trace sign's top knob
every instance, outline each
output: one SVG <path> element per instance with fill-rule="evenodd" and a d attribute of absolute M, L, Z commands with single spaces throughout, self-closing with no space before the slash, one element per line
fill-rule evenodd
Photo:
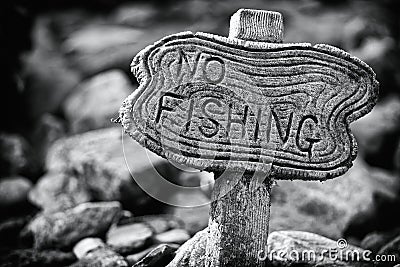
<path fill-rule="evenodd" d="M 236 13 L 232 15 L 230 22 L 230 27 L 229 38 L 234 38 L 246 40 L 251 41 L 261 41 L 266 42 L 281 43 L 283 40 L 283 19 L 281 13 L 277 12 L 259 10 L 247 9 L 239 9 Z"/>

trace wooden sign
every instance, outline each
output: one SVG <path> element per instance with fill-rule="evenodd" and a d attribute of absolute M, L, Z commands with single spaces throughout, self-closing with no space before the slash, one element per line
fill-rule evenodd
<path fill-rule="evenodd" d="M 132 69 L 140 84 L 140 88 L 126 100 L 121 110 L 121 118 L 126 131 L 140 143 L 159 155 L 195 168 L 215 171 L 225 169 L 229 163 L 230 168 L 252 170 L 262 169 L 265 162 L 273 162 L 272 174 L 275 179 L 316 179 L 321 180 L 335 177 L 347 171 L 356 155 L 356 143 L 348 125 L 371 110 L 376 101 L 378 84 L 372 70 L 362 61 L 335 47 L 320 44 L 312 46 L 306 43 L 286 44 L 246 41 L 235 38 L 227 38 L 209 34 L 185 32 L 169 36 L 142 51 L 133 61 Z"/>
<path fill-rule="evenodd" d="M 267 243 L 271 186 L 273 179 L 323 180 L 339 176 L 348 170 L 356 156 L 356 143 L 348 124 L 369 112 L 377 101 L 378 83 L 371 68 L 360 60 L 337 48 L 323 44 L 313 45 L 306 43 L 282 44 L 283 28 L 282 16 L 276 12 L 241 9 L 232 16 L 229 38 L 203 33 L 184 32 L 168 36 L 140 52 L 133 60 L 132 69 L 140 84 L 139 88 L 125 100 L 120 110 L 120 119 L 125 130 L 131 137 L 150 150 L 175 162 L 195 168 L 214 172 L 216 178 L 211 207 L 205 261 L 207 267 L 245 267 L 264 266 Z"/>

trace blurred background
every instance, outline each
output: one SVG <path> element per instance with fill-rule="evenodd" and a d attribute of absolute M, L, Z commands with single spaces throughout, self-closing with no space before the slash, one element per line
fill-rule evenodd
<path fill-rule="evenodd" d="M 285 42 L 325 43 L 339 47 L 360 58 L 373 68 L 380 83 L 380 93 L 378 103 L 371 113 L 351 125 L 359 146 L 358 158 L 348 173 L 336 179 L 324 182 L 279 182 L 273 187 L 270 230 L 299 230 L 311 232 L 334 239 L 344 237 L 352 244 L 377 253 L 400 250 L 400 157 L 400 27 L 399 8 L 396 0 L 363 1 L 357 0 L 243 0 L 227 1 L 196 0 L 178 1 L 67 0 L 49 1 L 2 0 L 0 4 L 1 83 L 0 100 L 0 266 L 92 266 L 96 260 L 104 266 L 124 266 L 138 262 L 156 245 L 165 244 L 165 264 L 139 266 L 165 266 L 182 243 L 207 226 L 209 205 L 192 208 L 179 207 L 209 202 L 212 185 L 212 174 L 184 171 L 155 156 L 151 164 L 144 160 L 146 156 L 136 143 L 121 134 L 121 127 L 110 120 L 117 117 L 120 104 L 138 85 L 128 66 L 138 51 L 167 35 L 185 30 L 205 32 L 228 36 L 230 16 L 240 7 L 279 11 L 284 15 Z M 165 204 L 152 198 L 140 189 L 131 178 L 122 150 L 121 137 L 126 143 L 125 151 L 132 172 L 149 178 L 150 184 L 155 176 L 153 167 L 168 180 L 180 185 L 191 186 L 208 185 L 190 193 L 178 191 L 168 196 L 175 206 Z M 88 237 L 99 237 L 92 242 L 106 242 L 101 255 L 76 257 L 79 253 L 72 253 L 77 243 Z M 113 265 L 106 265 L 104 255 L 112 259 Z"/>

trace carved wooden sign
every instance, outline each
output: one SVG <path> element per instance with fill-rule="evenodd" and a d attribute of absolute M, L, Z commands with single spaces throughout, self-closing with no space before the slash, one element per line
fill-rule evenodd
<path fill-rule="evenodd" d="M 360 60 L 337 48 L 327 45 L 313 45 L 306 43 L 282 44 L 283 27 L 282 18 L 279 13 L 267 11 L 241 9 L 232 16 L 229 38 L 203 33 L 184 32 L 168 36 L 140 52 L 133 60 L 132 69 L 140 84 L 139 88 L 125 100 L 120 110 L 120 118 L 126 132 L 142 145 L 160 155 L 180 164 L 214 172 L 216 178 L 211 205 L 205 260 L 207 267 L 245 267 L 266 266 L 265 258 L 259 254 L 266 251 L 269 219 L 270 193 L 273 179 L 323 180 L 339 176 L 349 169 L 356 155 L 356 143 L 348 125 L 371 110 L 377 100 L 378 84 L 371 68 Z"/>
<path fill-rule="evenodd" d="M 277 179 L 316 179 L 321 180 L 335 177 L 347 171 L 356 155 L 356 143 L 348 125 L 371 110 L 376 101 L 378 84 L 372 70 L 362 61 L 335 47 L 321 44 L 312 46 L 307 43 L 288 44 L 248 41 L 202 33 L 185 32 L 166 37 L 138 54 L 133 61 L 132 69 L 140 84 L 139 89 L 126 99 L 121 110 L 121 118 L 126 131 L 141 144 L 160 155 L 175 161 L 195 168 L 215 171 L 225 169 L 228 163 L 231 169 L 246 170 L 259 170 L 265 166 L 264 162 L 272 162 L 272 176 Z"/>

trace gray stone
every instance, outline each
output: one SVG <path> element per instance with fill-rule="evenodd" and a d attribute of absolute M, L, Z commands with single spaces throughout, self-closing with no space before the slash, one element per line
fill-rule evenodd
<path fill-rule="evenodd" d="M 378 252 L 383 246 L 387 244 L 397 236 L 400 234 L 400 229 L 398 228 L 396 229 L 391 231 L 381 232 L 374 232 L 370 233 L 364 237 L 360 244 L 360 247 L 364 249 L 372 251 L 374 253 L 378 253 Z"/>
<path fill-rule="evenodd" d="M 166 244 L 163 244 L 158 246 L 148 253 L 145 257 L 131 267 L 154 267 L 165 266 L 174 258 L 175 254 L 176 248 L 170 246 Z"/>
<path fill-rule="evenodd" d="M 126 260 L 130 266 L 135 264 L 144 258 L 148 254 L 156 248 L 160 246 L 167 246 L 171 248 L 175 251 L 179 248 L 179 245 L 175 244 L 164 244 L 160 245 L 154 245 L 138 253 L 126 256 Z"/>
<path fill-rule="evenodd" d="M 183 171 L 179 178 L 179 184 L 180 186 L 189 187 L 199 187 L 200 185 L 200 181 L 201 177 L 200 174 L 203 173 L 197 170 L 188 170 L 183 167 L 179 166 Z"/>
<path fill-rule="evenodd" d="M 26 202 L 28 193 L 32 186 L 32 182 L 23 177 L 15 176 L 17 177 L 9 177 L 0 179 L 0 208 L 8 208 L 17 206 Z"/>
<path fill-rule="evenodd" d="M 33 235 L 34 241 L 34 248 L 42 250 L 48 248 L 69 248 L 84 237 L 93 236 L 97 236 L 103 234 L 108 230 L 112 223 L 116 222 L 119 218 L 121 212 L 121 208 L 119 202 L 100 202 L 96 203 L 85 203 L 64 211 L 51 214 L 40 214 L 27 225 L 24 231 Z"/>
<path fill-rule="evenodd" d="M 198 175 L 200 175 L 200 183 L 201 189 L 206 196 L 211 199 L 212 192 L 214 185 L 215 181 L 214 180 L 214 176 L 212 173 L 206 172 L 202 172 Z"/>
<path fill-rule="evenodd" d="M 34 174 L 37 170 L 36 162 L 32 156 L 32 151 L 31 147 L 28 143 L 22 136 L 14 134 L 10 134 L 0 133 L 0 177 L 4 177 L 21 174 L 21 175 L 28 176 Z"/>
<path fill-rule="evenodd" d="M 400 175 L 400 141 L 399 139 L 399 143 L 398 143 L 394 159 L 394 165 L 396 168 L 397 173 L 399 173 Z"/>
<path fill-rule="evenodd" d="M 214 185 L 214 174 L 210 172 L 202 171 L 193 171 L 193 173 L 190 169 L 190 171 L 186 171 L 182 172 L 182 174 L 179 178 L 179 185 L 187 187 L 199 187 L 205 195 L 206 196 L 210 199 L 211 199 L 211 195 L 212 189 Z"/>
<path fill-rule="evenodd" d="M 368 63 L 374 70 L 377 75 L 385 84 L 381 91 L 383 95 L 387 95 L 387 93 L 397 93 L 398 82 L 395 78 L 398 74 L 397 62 L 391 60 L 396 53 L 396 41 L 397 37 L 390 30 L 388 31 L 387 25 L 380 20 L 385 18 L 374 20 L 370 19 L 370 17 L 376 17 L 379 11 L 379 4 L 376 5 L 371 5 L 367 8 L 369 10 L 367 15 L 358 14 L 347 20 L 344 28 L 343 47 L 353 55 Z"/>
<path fill-rule="evenodd" d="M 169 200 L 175 205 L 167 207 L 166 212 L 176 217 L 181 220 L 184 224 L 184 228 L 192 235 L 203 229 L 208 225 L 210 206 L 210 199 L 204 195 L 202 191 L 199 189 L 194 192 L 178 192 L 175 194 L 171 195 Z"/>
<path fill-rule="evenodd" d="M 89 237 L 91 238 L 85 238 L 81 240 L 77 243 L 75 245 L 73 248 L 73 252 L 78 259 L 81 259 L 86 257 L 88 253 L 96 249 L 106 247 L 105 243 L 99 238 L 95 238 Z"/>
<path fill-rule="evenodd" d="M 341 243 L 313 233 L 298 231 L 277 231 L 269 234 L 268 241 L 268 251 L 267 255 L 263 254 L 261 257 L 267 257 L 274 265 L 293 266 L 297 266 L 302 264 L 305 266 L 314 266 L 325 267 L 342 266 L 346 267 L 351 266 L 370 266 L 366 259 L 363 259 L 363 254 L 371 258 L 371 254 L 360 248 L 345 243 Z M 336 259 L 329 256 L 330 251 L 337 257 Z M 342 249 L 338 244 L 343 244 Z M 311 252 L 311 254 L 306 253 Z"/>
<path fill-rule="evenodd" d="M 394 49 L 395 44 L 395 40 L 388 36 L 383 37 L 381 36 L 367 36 L 369 37 L 364 37 L 363 41 L 359 47 L 351 49 L 351 54 L 357 57 L 371 65 L 378 74 L 382 72 L 382 66 L 383 68 L 382 60 L 389 58 L 389 52 Z"/>
<path fill-rule="evenodd" d="M 399 264 L 400 262 L 400 236 L 398 236 L 392 240 L 380 249 L 377 254 L 381 256 L 382 260 L 384 256 L 386 260 L 387 261 L 383 261 L 378 264 L 378 266 L 385 266 L 389 267 L 390 266 L 394 266 L 394 264 Z M 390 259 L 388 258 L 391 257 Z"/>
<path fill-rule="evenodd" d="M 153 232 L 150 227 L 143 223 L 134 223 L 132 224 L 122 225 L 113 227 L 108 231 L 106 239 L 107 240 L 107 244 L 115 248 L 119 253 L 124 254 L 133 253 L 138 251 L 144 248 L 151 243 L 151 237 L 153 236 Z"/>
<path fill-rule="evenodd" d="M 115 252 L 109 247 L 104 244 L 101 239 L 95 238 L 86 238 L 77 243 L 74 248 L 74 252 L 80 260 L 76 263 L 70 266 L 79 267 L 91 267 L 95 266 L 102 267 L 124 267 L 129 266 L 122 256 Z"/>
<path fill-rule="evenodd" d="M 372 156 L 378 158 L 378 160 L 384 156 L 385 160 L 387 156 L 383 153 L 388 153 L 384 150 L 388 145 L 394 150 L 393 144 L 387 142 L 393 142 L 393 138 L 397 136 L 400 129 L 400 99 L 395 96 L 389 96 L 379 103 L 377 105 L 369 114 L 352 124 L 351 127 L 358 142 L 360 153 L 366 156 Z M 393 162 L 387 162 L 390 164 Z"/>
<path fill-rule="evenodd" d="M 372 209 L 375 205 L 375 194 L 379 193 L 393 200 L 400 185 L 396 177 L 382 170 L 368 167 L 361 159 L 357 159 L 353 167 L 346 174 L 341 177 L 324 182 L 298 181 L 278 181 L 276 186 L 272 188 L 272 198 L 270 227 L 271 231 L 291 229 L 312 232 L 334 239 L 340 238 L 354 217 L 358 216 L 358 214 Z"/>
<path fill-rule="evenodd" d="M 205 266 L 205 259 L 207 239 L 208 228 L 204 229 L 196 234 L 179 248 L 176 252 L 176 256 L 166 267 L 190 267 Z"/>
<path fill-rule="evenodd" d="M 148 188 L 148 190 L 153 190 L 154 194 L 163 193 L 158 183 L 161 178 L 172 179 L 178 176 L 177 170 L 165 160 L 151 153 L 147 153 L 143 148 L 123 134 L 119 128 L 109 128 L 89 132 L 71 137 L 59 140 L 53 145 L 49 151 L 46 163 L 47 169 L 51 172 L 57 172 L 75 176 L 80 181 L 89 189 L 94 199 L 106 201 L 111 200 L 122 200 L 125 208 L 130 206 L 137 207 L 145 204 L 152 200 L 150 196 L 143 191 L 136 183 L 140 181 L 142 187 Z"/>
<path fill-rule="evenodd" d="M 156 22 L 158 18 L 159 10 L 156 6 L 150 3 L 126 3 L 128 4 L 123 4 L 119 6 L 112 12 L 111 16 L 112 20 L 119 24 L 126 25 L 133 27 L 149 27 Z"/>
<path fill-rule="evenodd" d="M 130 266 L 134 265 L 135 264 L 145 257 L 146 255 L 160 245 L 153 245 L 144 250 L 134 254 L 127 255 L 125 258 L 125 259 Z"/>
<path fill-rule="evenodd" d="M 180 219 L 176 217 L 171 215 L 167 215 L 163 214 L 164 215 L 149 215 L 137 217 L 134 218 L 134 221 L 138 222 L 142 222 L 151 227 L 154 233 L 155 234 L 159 234 L 167 231 L 173 229 L 179 228 L 183 228 L 184 224 Z"/>
<path fill-rule="evenodd" d="M 34 187 L 29 193 L 29 199 L 32 203 L 41 208 L 44 212 L 48 213 L 60 211 L 68 209 L 82 203 L 91 201 L 92 198 L 84 183 L 75 177 L 60 173 L 51 172 L 46 174 L 38 180 L 37 184 Z"/>
<path fill-rule="evenodd" d="M 75 68 L 85 75 L 91 75 L 106 70 L 118 68 L 123 69 L 128 66 L 133 53 L 138 50 L 138 44 L 144 44 L 142 39 L 144 35 L 142 30 L 124 26 L 102 24 L 88 24 L 72 33 L 69 36 L 62 46 L 67 55 L 70 66 Z"/>
<path fill-rule="evenodd" d="M 21 267 L 30 267 L 34 266 L 47 267 L 52 267 L 56 266 L 59 267 L 63 266 L 67 266 L 71 264 L 76 261 L 75 256 L 70 252 L 65 252 L 56 250 L 52 250 L 38 251 L 34 249 L 19 249 L 11 252 L 5 255 L 0 256 L 0 267 L 12 267 L 16 266 Z"/>
<path fill-rule="evenodd" d="M 25 82 L 24 93 L 25 97 L 29 100 L 27 104 L 27 114 L 33 119 L 39 119 L 43 113 L 54 112 L 58 111 L 60 106 L 65 98 L 80 81 L 81 77 L 77 71 L 69 67 L 60 48 L 61 45 L 55 36 L 55 34 L 52 30 L 52 26 L 53 20 L 51 15 L 41 15 L 35 22 L 32 32 L 32 42 L 33 47 L 31 51 L 25 54 L 22 58 L 22 63 L 23 67 L 22 76 Z"/>
<path fill-rule="evenodd" d="M 186 230 L 182 229 L 174 229 L 166 232 L 155 235 L 153 240 L 154 240 L 155 243 L 160 243 L 158 244 L 165 243 L 172 243 L 181 244 L 187 241 L 190 237 L 189 233 Z"/>
<path fill-rule="evenodd" d="M 39 159 L 41 166 L 43 166 L 49 147 L 58 139 L 66 135 L 66 126 L 63 120 L 49 113 L 44 113 L 40 118 L 36 124 L 32 137 L 33 140 L 32 143 L 35 150 L 35 156 Z"/>
<path fill-rule="evenodd" d="M 262 250 L 259 255 L 263 260 L 268 261 L 267 266 L 293 266 L 328 267 L 341 266 L 351 267 L 371 266 L 362 259 L 362 253 L 372 258 L 372 255 L 360 248 L 348 244 L 343 250 L 339 249 L 336 241 L 312 233 L 297 231 L 277 231 L 270 233 L 268 240 L 268 248 L 269 254 L 266 255 Z M 191 267 L 204 266 L 207 240 L 208 228 L 198 233 L 179 248 L 176 253 L 175 257 L 167 267 Z M 310 253 L 315 253 L 314 262 L 311 255 L 311 260 L 301 260 L 301 255 L 308 255 L 305 251 L 313 251 Z M 326 250 L 332 250 L 333 255 L 337 256 L 338 260 L 334 261 L 328 257 Z M 346 259 L 352 259 L 350 252 L 360 256 L 360 261 L 349 261 Z M 296 256 L 293 252 L 300 254 L 298 262 L 288 256 Z"/>
<path fill-rule="evenodd" d="M 63 107 L 64 112 L 69 122 L 72 132 L 77 133 L 100 128 L 111 127 L 112 125 L 111 119 L 116 118 L 118 115 L 117 111 L 122 100 L 133 90 L 133 86 L 122 71 L 118 70 L 111 70 L 109 71 L 100 73 L 82 82 L 65 101 Z"/>
<path fill-rule="evenodd" d="M 13 217 L 6 219 L 2 220 L 0 223 L 0 236 L 2 237 L 0 241 L 0 247 L 5 248 L 17 248 L 21 246 L 21 241 L 20 234 L 23 229 L 28 222 L 30 221 L 31 217 L 32 216 L 24 216 L 22 217 Z M 9 215 L 9 213 L 6 214 Z"/>
<path fill-rule="evenodd" d="M 271 198 L 272 202 L 270 224 L 271 231 L 289 229 L 293 229 L 312 232 L 335 239 L 343 236 L 345 231 L 354 218 L 363 212 L 372 210 L 377 203 L 374 196 L 379 193 L 393 200 L 400 185 L 397 178 L 385 170 L 368 167 L 362 159 L 358 159 L 348 173 L 339 178 L 324 182 L 278 181 L 272 189 Z M 171 208 L 171 210 L 178 210 L 183 212 L 177 215 L 184 217 L 189 213 L 190 209 Z M 195 211 L 200 208 L 194 208 L 193 216 L 200 216 L 201 213 Z M 200 219 L 206 223 L 207 217 L 206 212 Z M 195 218 L 189 222 L 196 222 Z M 355 195 L 354 196 L 354 192 L 359 192 Z"/>

